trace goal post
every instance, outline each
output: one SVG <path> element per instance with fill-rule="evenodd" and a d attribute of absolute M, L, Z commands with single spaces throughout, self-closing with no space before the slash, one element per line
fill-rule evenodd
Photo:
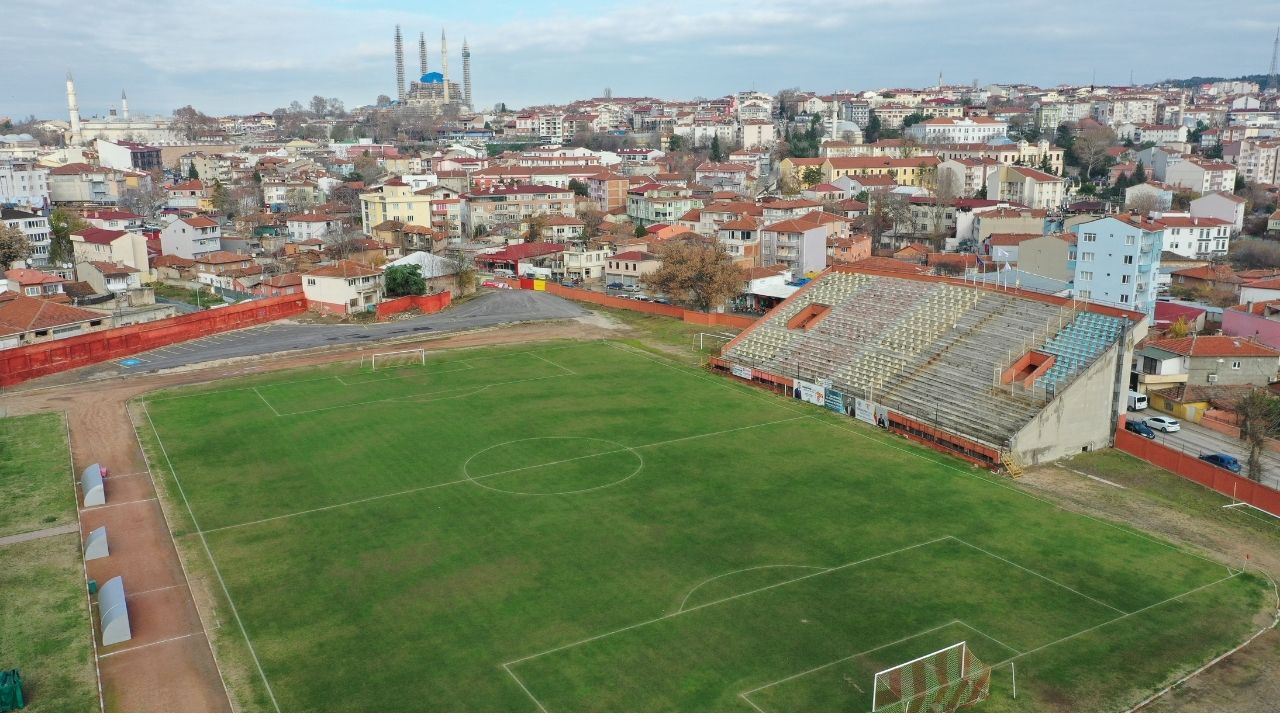
<path fill-rule="evenodd" d="M 368 357 L 368 365 L 372 370 L 376 370 L 399 366 L 414 365 L 425 365 L 426 350 L 421 348 L 371 353 Z M 362 367 L 366 362 L 362 355 Z"/>
<path fill-rule="evenodd" d="M 971 706 L 985 699 L 989 695 L 991 669 L 970 652 L 966 642 L 962 641 L 945 648 L 876 673 L 873 687 L 872 712 L 949 712 Z"/>

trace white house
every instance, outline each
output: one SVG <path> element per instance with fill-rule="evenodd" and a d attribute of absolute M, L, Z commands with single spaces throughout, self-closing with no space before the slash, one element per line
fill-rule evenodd
<path fill-rule="evenodd" d="M 1190 202 L 1190 213 L 1193 218 L 1214 218 L 1231 222 L 1234 232 L 1238 233 L 1242 231 L 1246 203 L 1245 199 L 1226 191 L 1211 192 Z"/>
<path fill-rule="evenodd" d="M 1236 167 L 1227 162 L 1198 158 L 1187 158 L 1168 170 L 1165 182 L 1201 193 L 1221 191 L 1232 192 L 1235 186 Z"/>
<path fill-rule="evenodd" d="M 1202 218 L 1183 215 L 1162 215 L 1158 222 L 1164 226 L 1163 249 L 1188 258 L 1206 260 L 1227 255 L 1232 227 L 1231 221 L 1214 218 Z"/>
<path fill-rule="evenodd" d="M 301 241 L 313 238 L 324 238 L 326 233 L 341 228 L 341 220 L 335 216 L 324 214 L 301 214 L 289 216 L 286 221 L 288 238 L 293 241 Z"/>
<path fill-rule="evenodd" d="M 1053 210 L 1063 206 L 1065 195 L 1065 179 L 1033 168 L 1001 164 L 987 178 L 987 199 L 1021 204 L 1034 209 Z"/>
<path fill-rule="evenodd" d="M 1009 123 L 989 117 L 933 117 L 906 128 L 906 134 L 923 143 L 981 143 L 997 137 L 1007 136 Z"/>
<path fill-rule="evenodd" d="M 49 254 L 51 242 L 51 234 L 48 218 L 38 213 L 12 208 L 0 208 L 0 226 L 6 226 L 20 231 L 26 238 L 30 245 L 31 251 L 26 261 L 29 266 L 42 267 L 49 265 Z M 0 270 L 6 269 L 0 266 Z"/>
<path fill-rule="evenodd" d="M 172 255 L 188 259 L 194 259 L 221 249 L 220 230 L 218 223 L 210 218 L 202 216 L 186 218 L 177 218 L 160 231 L 161 247 L 161 254 Z"/>
<path fill-rule="evenodd" d="M 384 288 L 382 271 L 361 263 L 348 260 L 341 260 L 336 263 L 315 268 L 302 274 L 303 291 L 308 303 L 308 309 L 324 313 L 347 314 L 363 311 L 381 302 Z"/>

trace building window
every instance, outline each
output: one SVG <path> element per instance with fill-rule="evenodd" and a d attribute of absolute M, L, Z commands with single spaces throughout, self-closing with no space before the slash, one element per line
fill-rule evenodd
<path fill-rule="evenodd" d="M 1129 265 L 1133 264 L 1134 260 L 1134 256 L 1124 256 L 1123 261 L 1124 264 Z"/>
<path fill-rule="evenodd" d="M 1082 239 L 1083 242 L 1096 242 L 1096 233 L 1084 233 Z"/>
<path fill-rule="evenodd" d="M 1241 369 L 1242 363 L 1238 360 L 1232 361 L 1231 366 L 1232 370 L 1237 370 Z"/>
<path fill-rule="evenodd" d="M 1079 274 L 1081 281 L 1092 281 L 1092 271 L 1081 271 Z"/>
<path fill-rule="evenodd" d="M 315 278 L 307 278 L 307 285 L 310 286 L 314 286 L 318 283 L 317 282 Z"/>
<path fill-rule="evenodd" d="M 1132 245 L 1136 244 L 1136 236 L 1130 235 L 1125 236 L 1125 245 Z"/>
<path fill-rule="evenodd" d="M 1129 295 L 1125 294 L 1121 294 L 1120 297 L 1120 303 L 1128 303 L 1129 301 Z"/>
<path fill-rule="evenodd" d="M 1081 262 L 1088 262 L 1093 261 L 1095 257 L 1095 253 L 1091 252 L 1082 252 L 1080 258 Z"/>

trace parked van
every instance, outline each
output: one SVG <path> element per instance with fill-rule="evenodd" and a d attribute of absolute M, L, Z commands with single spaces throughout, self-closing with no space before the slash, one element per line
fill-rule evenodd
<path fill-rule="evenodd" d="M 1129 391 L 1127 405 L 1129 410 L 1140 410 L 1148 408 L 1148 398 L 1143 394 L 1133 391 Z"/>

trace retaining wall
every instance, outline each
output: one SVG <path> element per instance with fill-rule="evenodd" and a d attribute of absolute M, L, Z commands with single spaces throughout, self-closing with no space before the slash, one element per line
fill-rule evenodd
<path fill-rule="evenodd" d="M 1237 501 L 1244 502 L 1274 514 L 1280 515 L 1280 492 L 1235 473 L 1230 472 L 1190 455 L 1182 453 L 1170 447 L 1122 429 L 1116 432 L 1115 447 L 1120 450 L 1220 493 Z"/>
<path fill-rule="evenodd" d="M 385 301 L 377 305 L 376 320 L 381 321 L 392 315 L 407 311 L 412 308 L 416 308 L 424 314 L 439 312 L 451 304 L 451 294 L 448 290 L 431 295 L 409 295 Z"/>
<path fill-rule="evenodd" d="M 223 332 L 256 325 L 299 314 L 306 310 L 306 299 L 301 294 L 253 301 L 125 327 L 105 330 L 60 340 L 38 343 L 0 351 L 0 387 L 14 385 L 27 380 L 141 353 L 160 347 Z"/>
<path fill-rule="evenodd" d="M 730 315 L 722 313 L 706 313 L 685 309 L 670 305 L 620 298 L 603 293 L 575 288 L 569 288 L 554 283 L 538 281 L 528 281 L 521 279 L 520 283 L 522 288 L 529 282 L 529 289 L 535 289 L 533 283 L 537 282 L 543 284 L 545 292 L 572 300 L 600 305 L 613 308 L 669 317 L 693 324 L 712 326 L 722 326 L 742 329 L 751 325 L 756 319 Z"/>

